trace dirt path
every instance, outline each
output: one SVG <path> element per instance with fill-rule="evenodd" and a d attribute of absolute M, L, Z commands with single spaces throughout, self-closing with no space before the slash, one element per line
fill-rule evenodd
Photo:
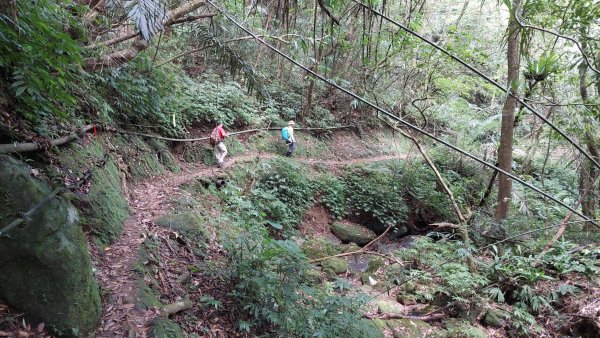
<path fill-rule="evenodd" d="M 103 313 L 101 326 L 96 333 L 96 337 L 147 337 L 150 323 L 155 318 L 160 315 L 158 309 L 140 309 L 135 306 L 138 290 L 139 277 L 135 275 L 134 266 L 138 258 L 139 249 L 143 242 L 154 219 L 166 214 L 172 209 L 170 198 L 182 193 L 178 186 L 197 177 L 214 177 L 220 174 L 237 163 L 252 161 L 257 158 L 264 159 L 273 158 L 274 154 L 256 154 L 252 153 L 233 157 L 227 159 L 224 170 L 202 165 L 185 165 L 179 174 L 168 173 L 158 177 L 154 177 L 131 188 L 129 203 L 133 214 L 125 222 L 125 226 L 122 236 L 111 246 L 104 249 L 98 248 L 94 254 L 94 265 L 97 269 L 96 276 L 103 290 Z M 406 159 L 408 155 L 389 155 L 354 159 L 338 160 L 325 160 L 310 158 L 295 158 L 298 162 L 311 165 L 322 165 L 334 167 L 360 163 L 384 161 L 396 159 Z"/>

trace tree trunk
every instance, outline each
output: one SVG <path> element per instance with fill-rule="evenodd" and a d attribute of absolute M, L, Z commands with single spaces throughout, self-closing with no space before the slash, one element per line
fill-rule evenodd
<path fill-rule="evenodd" d="M 583 214 L 590 219 L 596 219 L 597 209 L 597 205 L 596 201 L 598 196 L 595 181 L 595 177 L 597 174 L 597 169 L 591 161 L 587 159 L 584 159 L 579 172 L 579 183 L 580 195 L 582 200 L 581 205 Z M 579 86 L 581 98 L 583 103 L 589 103 L 589 96 L 587 86 L 587 77 L 588 67 L 586 63 L 582 62 L 579 68 L 580 77 Z M 586 130 L 584 136 L 585 140 L 584 140 L 589 152 L 595 159 L 599 159 L 599 151 L 597 147 L 595 138 L 588 129 Z M 587 45 L 586 41 L 582 39 L 582 48 L 585 52 Z M 591 228 L 592 224 L 586 223 L 586 226 Z"/>
<path fill-rule="evenodd" d="M 512 152 L 515 108 L 517 107 L 517 98 L 511 95 L 507 95 L 502 111 L 501 134 L 498 156 L 498 167 L 507 172 L 512 172 Z M 515 17 L 520 11 L 521 0 L 513 0 L 513 11 L 509 20 L 508 31 L 509 35 L 508 40 L 507 54 L 508 68 L 508 86 L 511 93 L 517 95 L 519 79 L 519 74 L 520 56 L 519 52 L 520 38 L 520 27 Z M 510 209 L 512 189 L 512 182 L 510 178 L 503 174 L 499 174 L 498 193 L 498 203 L 495 214 L 495 220 L 502 220 L 506 218 Z"/>

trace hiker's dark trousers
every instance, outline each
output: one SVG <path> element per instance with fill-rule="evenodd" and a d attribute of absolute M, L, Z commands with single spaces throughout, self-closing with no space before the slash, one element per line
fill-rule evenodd
<path fill-rule="evenodd" d="M 292 154 L 296 148 L 296 142 L 291 142 L 289 143 L 288 144 L 288 150 L 286 154 L 287 157 L 291 157 Z"/>

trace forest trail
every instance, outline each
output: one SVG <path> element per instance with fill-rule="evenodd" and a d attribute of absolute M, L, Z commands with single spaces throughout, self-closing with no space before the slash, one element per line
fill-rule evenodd
<path fill-rule="evenodd" d="M 160 311 L 155 308 L 142 309 L 136 306 L 140 278 L 136 276 L 135 265 L 139 258 L 139 250 L 145 239 L 158 231 L 152 221 L 172 211 L 170 198 L 184 193 L 179 187 L 183 184 L 199 177 L 215 177 L 225 173 L 225 170 L 239 163 L 252 161 L 258 159 L 267 159 L 279 156 L 268 153 L 250 153 L 226 158 L 224 169 L 203 165 L 182 165 L 182 172 L 177 174 L 169 172 L 163 175 L 154 177 L 129 188 L 129 203 L 132 215 L 125 221 L 123 233 L 118 240 L 109 247 L 93 249 L 93 262 L 97 270 L 96 276 L 105 294 L 102 304 L 102 323 L 96 334 L 99 337 L 127 336 L 132 337 L 146 337 L 152 320 L 160 316 Z M 304 164 L 334 167 L 371 162 L 376 162 L 409 158 L 410 154 L 398 154 L 396 155 L 383 155 L 351 159 L 327 160 L 312 158 L 294 157 L 296 161 Z"/>

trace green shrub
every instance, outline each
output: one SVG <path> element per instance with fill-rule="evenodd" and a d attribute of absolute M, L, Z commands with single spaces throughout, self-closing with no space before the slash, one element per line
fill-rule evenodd
<path fill-rule="evenodd" d="M 74 35 L 82 33 L 82 29 L 67 8 L 67 1 L 57 1 L 39 0 L 37 1 L 22 1 L 14 2 L 19 17 L 13 18 L 10 11 L 0 13 L 0 87 L 10 89 L 12 103 L 17 113 L 34 124 L 39 131 L 48 131 L 42 120 L 54 117 L 65 119 L 78 109 L 78 101 L 75 94 L 82 60 L 80 44 L 73 39 L 69 32 Z"/>
<path fill-rule="evenodd" d="M 432 170 L 429 166 L 421 162 L 414 162 L 406 165 L 401 173 L 401 178 L 402 186 L 405 187 L 405 195 L 412 210 L 420 216 L 425 222 L 429 223 L 441 220 L 446 221 L 455 221 L 456 219 L 450 200 L 446 193 L 438 189 L 438 183 Z M 449 185 L 453 191 L 461 184 L 459 180 L 456 184 L 451 184 L 447 179 Z M 459 199 L 462 195 L 457 194 L 455 198 Z M 445 172 L 443 176 L 448 176 Z"/>
<path fill-rule="evenodd" d="M 345 176 L 344 181 L 346 186 L 347 198 L 347 205 L 348 209 L 351 214 L 360 218 L 362 222 L 373 220 L 385 225 L 398 225 L 406 221 L 408 212 L 407 206 L 404 200 L 404 192 L 402 184 L 399 179 L 388 170 L 382 171 L 365 168 L 357 169 Z"/>
<path fill-rule="evenodd" d="M 293 226 L 300 222 L 305 211 L 313 202 L 314 189 L 311 182 L 299 163 L 286 159 L 280 159 L 276 158 L 266 162 L 262 162 L 258 169 L 257 178 L 257 182 L 253 191 L 253 199 L 263 206 L 269 218 L 286 226 Z"/>
<path fill-rule="evenodd" d="M 332 175 L 327 173 L 320 176 L 315 180 L 315 184 L 319 197 L 318 201 L 324 205 L 332 214 L 336 218 L 341 219 L 346 213 L 345 207 L 346 201 L 346 189 L 344 182 Z"/>

